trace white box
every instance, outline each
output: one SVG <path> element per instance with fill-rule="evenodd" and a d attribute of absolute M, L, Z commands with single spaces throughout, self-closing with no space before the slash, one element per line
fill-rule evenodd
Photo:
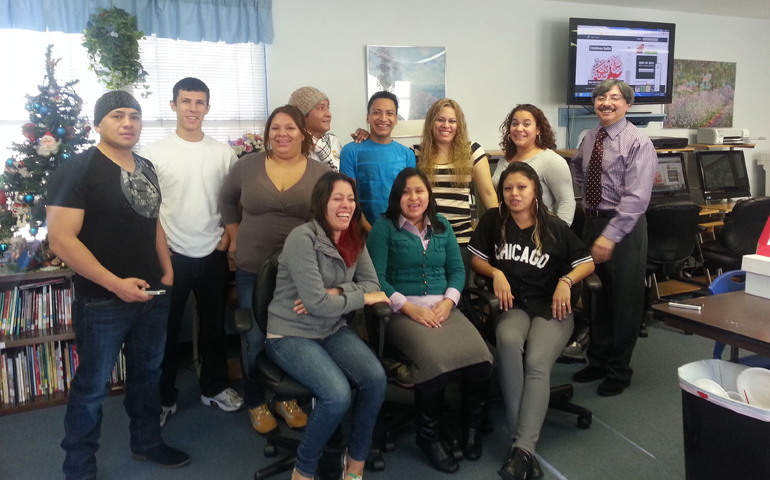
<path fill-rule="evenodd" d="M 747 255 L 743 256 L 742 265 L 742 270 L 746 271 L 746 278 L 745 287 L 746 293 L 770 299 L 770 257 L 755 254 L 753 255 Z"/>

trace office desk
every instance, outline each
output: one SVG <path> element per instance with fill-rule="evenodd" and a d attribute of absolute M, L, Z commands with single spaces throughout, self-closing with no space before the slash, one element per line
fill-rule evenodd
<path fill-rule="evenodd" d="M 731 361 L 737 362 L 739 348 L 770 357 L 770 300 L 740 291 L 687 300 L 684 302 L 704 305 L 701 312 L 681 308 L 669 307 L 667 303 L 652 305 L 653 310 L 664 316 L 664 321 L 667 325 L 723 343 L 731 346 Z"/>

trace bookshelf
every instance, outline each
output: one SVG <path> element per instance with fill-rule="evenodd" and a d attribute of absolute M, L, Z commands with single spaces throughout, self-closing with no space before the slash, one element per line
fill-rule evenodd
<path fill-rule="evenodd" d="M 25 273 L 11 272 L 0 266 L 0 375 L 0 416 L 58 405 L 66 403 L 69 384 L 77 366 L 77 355 L 74 345 L 75 333 L 73 328 L 71 306 L 75 295 L 72 283 L 73 271 L 66 269 Z M 122 355 L 116 365 L 109 388 L 111 393 L 121 393 L 125 367 Z"/>

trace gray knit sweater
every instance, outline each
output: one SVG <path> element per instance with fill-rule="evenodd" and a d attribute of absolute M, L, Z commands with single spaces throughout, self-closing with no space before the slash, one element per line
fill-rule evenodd
<path fill-rule="evenodd" d="M 269 334 L 310 338 L 324 338 L 333 334 L 346 323 L 341 316 L 364 306 L 364 293 L 379 291 L 380 286 L 368 252 L 365 246 L 353 267 L 347 267 L 339 253 L 318 223 L 313 221 L 293 229 L 287 238 L 280 256 L 274 297 L 268 308 L 268 323 L 267 330 Z M 296 299 L 301 299 L 308 314 L 299 315 L 293 311 Z M 325 290 L 334 287 L 342 289 L 342 295 L 330 295 Z"/>

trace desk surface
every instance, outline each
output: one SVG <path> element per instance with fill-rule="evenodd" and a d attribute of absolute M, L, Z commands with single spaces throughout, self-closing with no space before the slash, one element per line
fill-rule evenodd
<path fill-rule="evenodd" d="M 755 144 L 690 144 L 690 147 L 700 150 L 719 149 L 723 149 L 727 148 L 731 150 L 735 148 L 755 148 Z"/>
<path fill-rule="evenodd" d="M 766 356 L 770 356 L 770 300 L 740 291 L 688 300 L 684 302 L 703 305 L 701 312 L 669 306 L 665 303 L 653 305 L 652 309 L 664 316 L 664 321 L 667 325 L 733 346 Z"/>

